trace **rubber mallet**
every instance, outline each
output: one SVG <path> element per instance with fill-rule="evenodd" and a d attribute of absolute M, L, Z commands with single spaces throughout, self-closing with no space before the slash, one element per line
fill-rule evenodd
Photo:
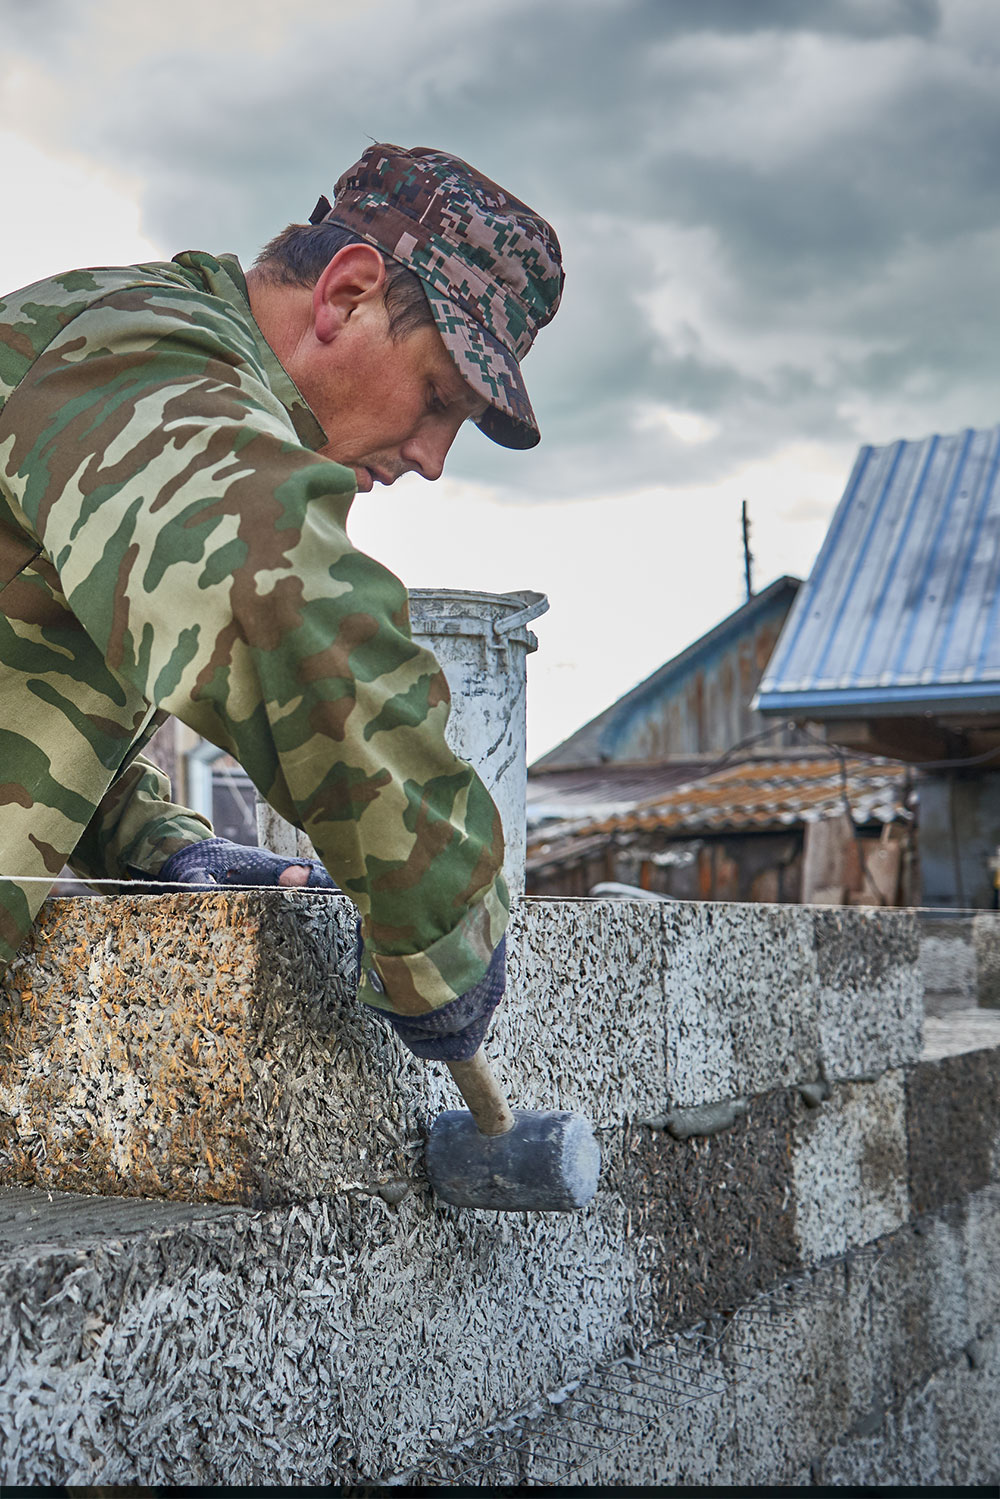
<path fill-rule="evenodd" d="M 431 1129 L 426 1152 L 427 1173 L 437 1195 L 454 1206 L 513 1211 L 575 1211 L 590 1202 L 596 1191 L 600 1166 L 600 1148 L 586 1119 L 568 1112 L 511 1110 L 490 1068 L 482 1048 L 469 1061 L 446 1063 L 469 1110 L 448 1110 L 438 1117 Z"/>

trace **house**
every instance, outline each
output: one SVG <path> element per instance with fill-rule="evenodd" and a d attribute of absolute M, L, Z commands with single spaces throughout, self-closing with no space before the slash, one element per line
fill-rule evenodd
<path fill-rule="evenodd" d="M 803 742 L 803 737 L 767 721 L 751 707 L 751 700 L 801 583 L 793 577 L 781 577 L 531 765 L 528 772 L 527 813 L 529 830 L 542 821 L 608 815 L 628 809 L 711 768 L 720 755 L 762 736 L 771 747 Z"/>
<path fill-rule="evenodd" d="M 795 741 L 779 733 L 750 703 L 799 588 L 799 579 L 780 577 L 677 656 L 671 659 L 532 765 L 530 773 L 534 779 L 551 771 L 616 762 L 641 762 L 719 754 L 763 730 L 772 745 Z"/>
<path fill-rule="evenodd" d="M 923 905 L 959 908 L 994 906 L 1000 818 L 1000 427 L 862 448 L 809 579 L 797 596 L 753 704 L 765 718 L 820 724 L 826 739 L 857 755 L 888 755 L 913 766 L 920 821 L 921 875 L 918 899 Z"/>

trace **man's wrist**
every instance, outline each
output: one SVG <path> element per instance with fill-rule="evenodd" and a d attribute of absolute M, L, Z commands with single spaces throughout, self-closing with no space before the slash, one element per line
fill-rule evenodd
<path fill-rule="evenodd" d="M 186 849 L 215 838 L 214 829 L 194 812 L 185 817 L 183 832 L 172 832 L 150 839 L 144 840 L 141 847 L 129 849 L 127 857 L 128 867 L 137 878 L 151 878 L 160 876 L 163 867 L 170 858 Z"/>
<path fill-rule="evenodd" d="M 506 975 L 505 938 L 501 938 L 482 979 L 469 991 L 435 1010 L 417 1015 L 402 1015 L 379 1008 L 377 1013 L 388 1022 L 411 1052 L 422 1059 L 453 1061 L 468 1061 L 480 1047 L 488 1030 L 493 1014 L 503 995 Z"/>
<path fill-rule="evenodd" d="M 420 953 L 387 955 L 367 945 L 362 971 L 360 998 L 371 1007 L 392 1014 L 420 1014 L 446 1006 L 475 987 L 484 978 L 492 958 L 503 937 L 509 918 L 509 895 L 502 877 L 498 875 L 481 900 L 476 901 L 452 930 Z"/>

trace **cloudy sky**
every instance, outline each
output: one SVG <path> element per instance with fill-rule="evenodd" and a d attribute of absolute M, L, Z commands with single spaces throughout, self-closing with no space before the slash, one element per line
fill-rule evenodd
<path fill-rule="evenodd" d="M 563 307 L 524 364 L 544 440 L 532 454 L 506 453 L 470 429 L 457 442 L 448 476 L 433 487 L 414 477 L 357 500 L 352 535 L 413 585 L 545 590 L 551 602 L 530 667 L 529 753 L 540 754 L 742 602 L 741 500 L 749 502 L 759 587 L 783 572 L 807 573 L 859 445 L 997 421 L 1000 377 L 995 329 L 1000 277 L 1000 33 L 992 0 L 477 0 L 170 0 L 0 0 L 0 133 L 7 191 L 0 283 L 10 288 L 72 264 L 118 263 L 196 248 L 235 250 L 245 261 L 285 222 L 300 221 L 372 139 L 438 146 L 468 158 L 552 220 L 562 240 L 568 277 Z"/>

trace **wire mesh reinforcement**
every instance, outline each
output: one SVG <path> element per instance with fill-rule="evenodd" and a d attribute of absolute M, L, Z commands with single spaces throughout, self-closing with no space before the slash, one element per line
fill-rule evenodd
<path fill-rule="evenodd" d="M 815 1272 L 780 1283 L 729 1314 L 650 1342 L 638 1350 L 627 1342 L 622 1356 L 607 1361 L 528 1408 L 434 1448 L 414 1467 L 376 1480 L 383 1485 L 525 1487 L 606 1481 L 615 1476 L 612 1466 L 617 1452 L 626 1468 L 628 1448 L 640 1453 L 649 1442 L 651 1425 L 658 1416 L 688 1416 L 704 1402 L 725 1400 L 742 1371 L 764 1372 L 765 1364 L 788 1362 L 780 1344 L 822 1293 Z M 852 1250 L 824 1262 L 825 1273 L 846 1264 L 865 1302 L 875 1275 L 893 1248 L 883 1241 Z M 776 1346 L 767 1346 L 765 1328 L 772 1334 Z"/>
<path fill-rule="evenodd" d="M 738 1321 L 737 1313 L 722 1331 L 709 1336 L 698 1328 L 646 1346 L 641 1353 L 629 1348 L 621 1358 L 603 1363 L 547 1399 L 488 1428 L 466 1434 L 460 1441 L 439 1447 L 415 1468 L 380 1480 L 387 1484 L 543 1486 L 568 1483 L 595 1465 L 605 1471 L 614 1453 L 647 1434 L 651 1418 L 659 1414 L 682 1413 L 703 1401 L 725 1396 L 733 1374 L 719 1365 L 720 1352 Z"/>

